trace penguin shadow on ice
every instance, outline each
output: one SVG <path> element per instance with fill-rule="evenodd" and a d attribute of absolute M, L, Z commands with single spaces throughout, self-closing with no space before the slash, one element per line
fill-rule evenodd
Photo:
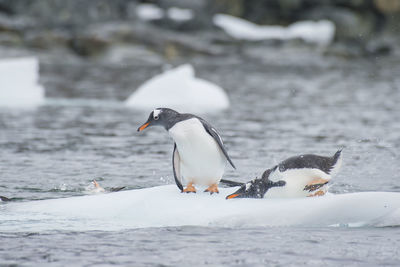
<path fill-rule="evenodd" d="M 342 161 L 342 151 L 338 150 L 332 157 L 327 157 L 309 154 L 305 155 L 295 156 L 287 159 L 270 169 L 268 169 L 263 173 L 261 178 L 254 179 L 244 184 L 235 192 L 227 196 L 226 199 L 241 198 L 273 198 L 306 197 L 323 196 L 327 191 L 327 186 L 332 177 L 339 171 Z"/>
<path fill-rule="evenodd" d="M 174 110 L 167 108 L 157 108 L 151 112 L 146 122 L 138 128 L 139 132 L 151 126 L 160 126 L 167 130 L 174 142 L 174 146 L 172 159 L 174 176 L 176 184 L 181 192 L 192 193 L 196 193 L 195 185 L 209 186 L 204 192 L 215 193 L 219 193 L 218 186 L 220 182 L 227 181 L 222 179 L 228 161 L 234 169 L 235 166 L 230 158 L 224 145 L 221 137 L 215 128 L 209 123 L 203 119 L 195 115 L 186 113 L 180 113 Z M 183 188 L 183 178 L 187 183 L 186 188 Z M 226 182 L 236 185 L 239 185 L 231 180 Z"/>

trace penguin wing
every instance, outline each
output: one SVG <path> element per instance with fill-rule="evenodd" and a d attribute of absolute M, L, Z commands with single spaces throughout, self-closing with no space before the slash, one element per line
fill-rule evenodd
<path fill-rule="evenodd" d="M 172 157 L 173 165 L 173 169 L 174 177 L 176 184 L 181 191 L 183 191 L 182 180 L 180 170 L 180 157 L 179 153 L 177 149 L 176 143 L 174 143 L 173 158 Z"/>
<path fill-rule="evenodd" d="M 236 168 L 229 156 L 224 146 L 222 139 L 216 130 L 204 120 L 200 119 L 200 120 L 208 134 L 210 134 L 218 144 L 223 153 L 230 164 L 235 170 Z"/>

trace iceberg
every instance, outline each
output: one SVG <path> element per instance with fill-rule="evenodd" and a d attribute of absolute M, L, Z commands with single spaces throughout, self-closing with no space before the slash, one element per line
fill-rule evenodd
<path fill-rule="evenodd" d="M 302 21 L 296 22 L 286 27 L 274 25 L 274 26 L 267 25 L 261 26 L 240 18 L 224 14 L 217 14 L 212 18 L 215 25 L 221 28 L 228 34 L 234 38 L 243 40 L 258 41 L 269 39 L 287 40 L 294 39 L 301 39 L 307 42 L 322 45 L 329 45 L 333 40 L 335 32 L 335 26 L 333 22 L 327 20 L 313 21 Z"/>
<path fill-rule="evenodd" d="M 208 81 L 202 79 L 196 78 L 193 67 L 189 63 L 170 70 L 169 70 L 150 79 L 140 86 L 126 101 L 127 106 L 148 111 L 160 107 L 166 107 L 188 112 L 205 112 L 227 109 L 229 106 L 229 100 L 227 95 L 222 88 Z"/>
<path fill-rule="evenodd" d="M 311 198 L 241 199 L 226 200 L 225 196 L 235 191 L 239 187 L 229 188 L 220 188 L 220 194 L 211 195 L 207 193 L 181 194 L 175 185 L 164 185 L 156 187 L 85 196 L 24 202 L 9 202 L 0 205 L 0 230 L 5 231 L 29 231 L 74 230 L 78 231 L 95 230 L 102 230 L 107 231 L 154 227 L 195 226 L 228 227 L 270 227 L 274 226 L 293 227 L 369 227 L 400 226 L 400 193 L 382 192 L 362 192 L 358 193 L 334 194 Z"/>
<path fill-rule="evenodd" d="M 43 103 L 45 96 L 44 88 L 38 83 L 39 77 L 39 64 L 37 58 L 15 58 L 11 59 L 0 59 L 0 107 L 34 107 Z"/>

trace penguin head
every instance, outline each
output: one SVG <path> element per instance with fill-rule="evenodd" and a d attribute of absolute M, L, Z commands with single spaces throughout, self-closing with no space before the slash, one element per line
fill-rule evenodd
<path fill-rule="evenodd" d="M 165 128 L 166 129 L 168 129 L 174 124 L 179 113 L 171 109 L 167 108 L 158 108 L 154 110 L 150 113 L 150 114 L 147 121 L 136 130 L 139 132 L 143 130 L 148 127 L 155 126 L 161 126 Z"/>
<path fill-rule="evenodd" d="M 263 173 L 262 178 L 256 179 L 254 179 L 247 183 L 242 185 L 237 191 L 227 196 L 226 199 L 239 198 L 263 198 L 265 194 L 270 188 L 279 186 L 283 186 L 287 183 L 285 181 L 271 182 L 273 181 L 269 180 L 269 176 L 272 171 L 270 168 Z"/>

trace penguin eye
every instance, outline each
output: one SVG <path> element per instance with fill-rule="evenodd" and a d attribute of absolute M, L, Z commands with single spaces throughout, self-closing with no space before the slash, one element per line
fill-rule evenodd
<path fill-rule="evenodd" d="M 158 120 L 159 118 L 159 116 L 157 114 L 155 117 L 154 115 L 154 120 Z"/>

